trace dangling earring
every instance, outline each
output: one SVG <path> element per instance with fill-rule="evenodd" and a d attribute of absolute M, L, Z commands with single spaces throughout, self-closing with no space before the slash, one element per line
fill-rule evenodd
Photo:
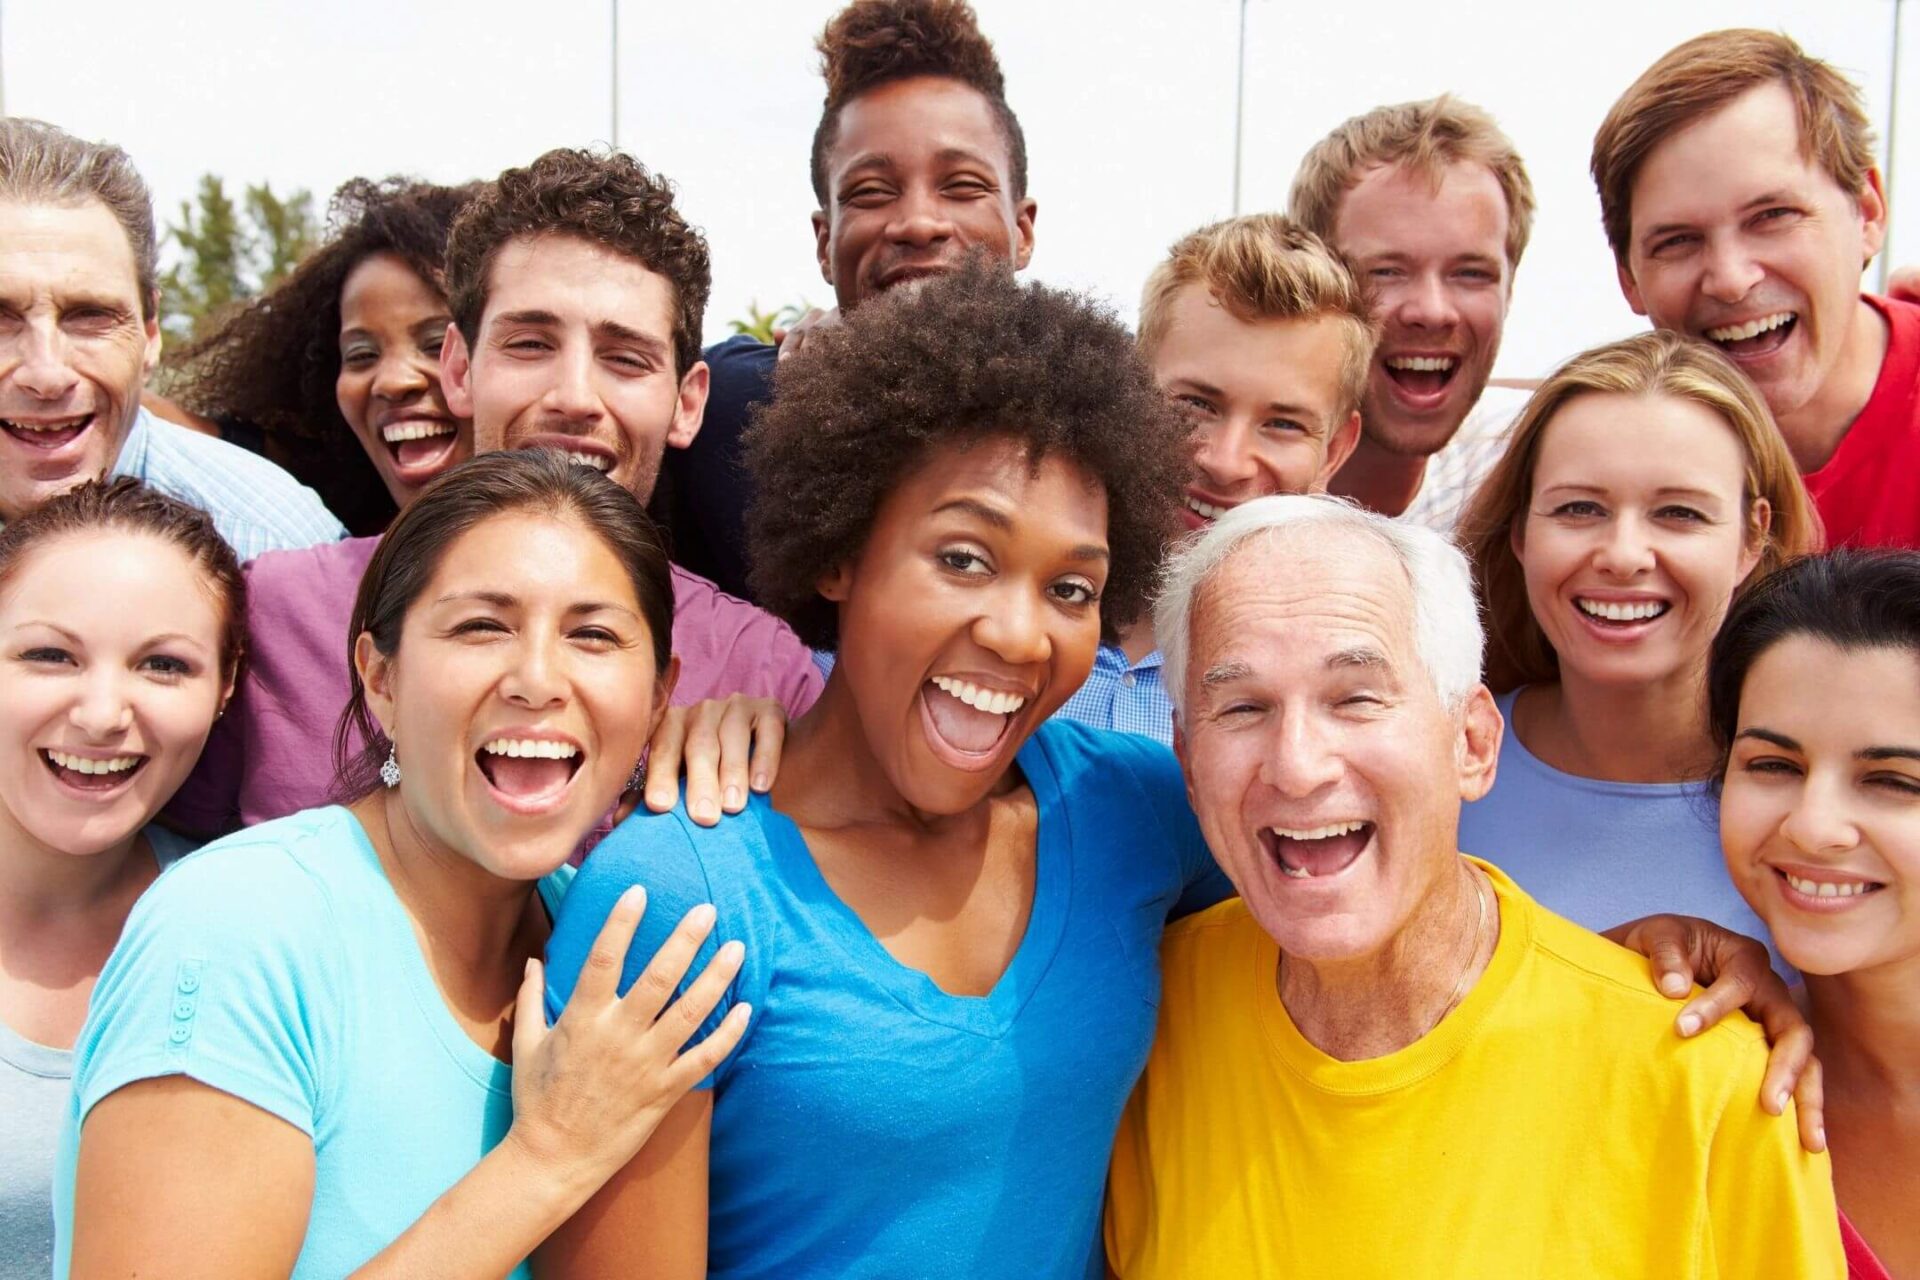
<path fill-rule="evenodd" d="M 390 789 L 396 787 L 401 780 L 401 770 L 397 760 L 397 752 L 395 746 L 390 743 L 388 755 L 379 768 L 379 777 L 384 786 Z"/>
<path fill-rule="evenodd" d="M 647 762 L 643 759 L 636 763 L 628 781 L 626 790 L 630 792 L 639 792 L 643 790 L 647 775 Z"/>

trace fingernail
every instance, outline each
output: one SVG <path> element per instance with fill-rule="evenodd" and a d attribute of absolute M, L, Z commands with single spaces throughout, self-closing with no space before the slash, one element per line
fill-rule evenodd
<path fill-rule="evenodd" d="M 739 811 L 743 801 L 740 789 L 737 785 L 730 785 L 725 789 L 724 805 L 730 812 Z"/>
<path fill-rule="evenodd" d="M 717 820 L 718 815 L 713 802 L 710 798 L 703 798 L 697 804 L 697 817 L 710 821 Z"/>
<path fill-rule="evenodd" d="M 750 782 L 753 790 L 764 793 L 769 789 L 771 780 L 764 772 L 754 775 Z"/>
<path fill-rule="evenodd" d="M 1687 1013 L 1680 1016 L 1677 1023 L 1678 1033 L 1684 1037 L 1689 1037 L 1693 1035 L 1701 1028 L 1701 1018 L 1697 1014 Z"/>
<path fill-rule="evenodd" d="M 1686 994 L 1689 989 L 1689 983 L 1680 975 L 1676 973 L 1668 973 L 1661 976 L 1659 983 L 1661 991 L 1668 996 L 1677 998 Z"/>
<path fill-rule="evenodd" d="M 645 891 L 641 886 L 636 884 L 623 891 L 616 905 L 622 908 L 629 908 L 638 905 Z"/>
<path fill-rule="evenodd" d="M 1820 1150 L 1824 1151 L 1827 1147 L 1827 1137 L 1823 1126 L 1816 1128 L 1815 1135 L 1816 1142 Z"/>
<path fill-rule="evenodd" d="M 733 1006 L 744 1021 L 751 1017 L 753 1010 L 751 1005 L 743 1002 Z"/>
<path fill-rule="evenodd" d="M 1781 1090 L 1774 1095 L 1775 1108 L 1777 1112 L 1783 1113 L 1787 1104 L 1789 1095 L 1786 1090 Z"/>
<path fill-rule="evenodd" d="M 737 940 L 730 940 L 721 947 L 719 953 L 719 958 L 732 963 L 744 958 L 744 944 Z"/>
<path fill-rule="evenodd" d="M 523 971 L 523 979 L 532 976 L 533 971 L 534 959 L 530 956 L 526 962 Z"/>
<path fill-rule="evenodd" d="M 694 908 L 690 914 L 695 927 L 703 929 L 710 928 L 713 924 L 717 915 L 716 909 L 710 904 L 700 904 Z"/>

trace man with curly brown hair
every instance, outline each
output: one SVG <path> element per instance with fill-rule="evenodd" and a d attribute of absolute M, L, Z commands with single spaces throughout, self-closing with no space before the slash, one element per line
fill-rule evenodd
<path fill-rule="evenodd" d="M 771 398 L 773 365 L 867 300 L 901 284 L 949 273 L 973 250 L 1018 271 L 1025 268 L 1033 250 L 1036 204 L 1028 194 L 1025 136 L 1007 100 L 999 61 L 966 0 L 855 0 L 832 19 L 817 40 L 827 93 L 811 149 L 810 172 L 818 208 L 811 217 L 821 276 L 835 289 L 836 307 L 810 313 L 774 346 L 743 335 L 716 345 L 705 353 L 713 378 L 704 431 L 684 452 L 669 457 L 664 514 L 674 533 L 676 553 L 727 590 L 751 597 L 747 576 L 745 513 L 753 496 L 740 442 L 753 406 Z"/>

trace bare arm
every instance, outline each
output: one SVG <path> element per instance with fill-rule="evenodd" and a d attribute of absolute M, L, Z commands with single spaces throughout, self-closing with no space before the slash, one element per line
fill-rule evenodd
<path fill-rule="evenodd" d="M 708 1167 L 712 1095 L 705 1091 L 689 1094 L 661 1122 L 650 1141 L 624 1169 L 613 1176 L 571 1220 L 554 1232 L 533 1259 L 537 1280 L 593 1280 L 598 1277 L 619 1277 L 623 1280 L 698 1280 L 707 1273 Z"/>

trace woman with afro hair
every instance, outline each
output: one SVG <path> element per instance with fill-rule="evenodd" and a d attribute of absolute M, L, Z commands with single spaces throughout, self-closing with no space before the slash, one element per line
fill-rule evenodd
<path fill-rule="evenodd" d="M 776 395 L 749 432 L 749 459 L 761 497 L 750 524 L 758 594 L 810 643 L 840 655 L 818 704 L 791 727 L 778 780 L 739 817 L 702 829 L 678 812 L 629 820 L 595 851 L 571 892 L 549 948 L 549 1014 L 563 1006 L 615 901 L 636 883 L 648 893 L 647 914 L 627 959 L 628 983 L 685 909 L 710 900 L 719 912 L 713 940 L 743 939 L 746 962 L 714 1019 L 738 1003 L 756 1010 L 740 1048 L 663 1123 L 658 1139 L 548 1244 L 543 1260 L 559 1275 L 630 1273 L 641 1256 L 652 1276 L 1026 1277 L 1098 1274 L 1102 1184 L 1118 1118 L 1153 1038 L 1163 924 L 1228 894 L 1189 810 L 1175 757 L 1156 742 L 1049 718 L 1087 675 L 1102 637 L 1139 615 L 1151 589 L 1188 467 L 1184 427 L 1109 312 L 1074 294 L 1020 283 L 977 259 L 959 273 L 873 300 L 779 368 Z"/>

